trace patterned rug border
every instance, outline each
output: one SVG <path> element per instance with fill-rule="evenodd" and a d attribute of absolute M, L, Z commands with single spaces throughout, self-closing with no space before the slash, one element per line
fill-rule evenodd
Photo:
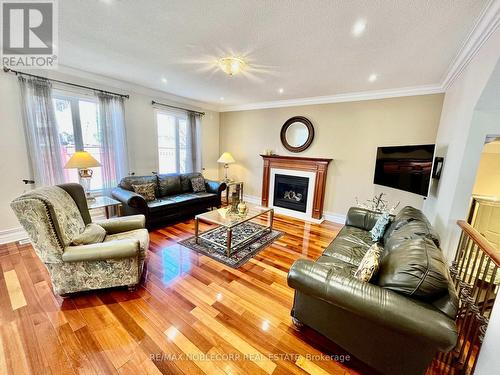
<path fill-rule="evenodd" d="M 270 233 L 265 236 L 273 235 L 273 237 L 269 239 L 234 264 L 229 263 L 225 255 L 219 258 L 211 252 L 202 249 L 207 249 L 207 247 L 200 244 L 190 243 L 190 241 L 193 241 L 195 237 L 194 235 L 182 240 L 178 242 L 178 244 L 198 253 L 199 254 L 206 256 L 216 261 L 234 269 L 236 269 L 247 263 L 249 259 L 253 258 L 255 256 L 263 250 L 268 247 L 274 242 L 283 236 L 284 232 L 274 229 Z M 240 251 L 249 247 L 262 239 L 262 236 L 250 242 L 243 247 Z M 199 249 L 197 247 L 203 248 Z"/>

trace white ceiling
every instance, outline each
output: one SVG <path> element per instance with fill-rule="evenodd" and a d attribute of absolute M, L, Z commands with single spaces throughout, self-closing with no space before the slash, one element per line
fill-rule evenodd
<path fill-rule="evenodd" d="M 131 82 L 155 89 L 217 105 L 239 105 L 258 102 L 336 95 L 348 93 L 440 84 L 488 0 L 211 0 L 84 0 L 59 0 L 59 64 Z M 243 75 L 229 77 L 216 67 L 216 59 L 231 54 L 243 56 L 251 66 Z M 354 37 L 351 32 L 354 23 L 361 18 L 366 21 L 366 31 L 359 37 Z M 375 72 L 379 78 L 371 84 L 367 78 Z M 278 93 L 279 88 L 285 89 L 283 94 Z"/>

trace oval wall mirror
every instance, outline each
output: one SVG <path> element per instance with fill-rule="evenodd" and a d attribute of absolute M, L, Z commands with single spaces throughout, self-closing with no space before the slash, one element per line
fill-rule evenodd
<path fill-rule="evenodd" d="M 313 141 L 314 135 L 314 128 L 311 122 L 307 118 L 300 116 L 296 116 L 287 120 L 281 128 L 281 142 L 286 149 L 292 152 L 301 152 L 307 149 Z"/>

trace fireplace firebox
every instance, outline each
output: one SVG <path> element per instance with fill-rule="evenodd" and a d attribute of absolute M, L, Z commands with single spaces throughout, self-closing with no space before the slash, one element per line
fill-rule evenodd
<path fill-rule="evenodd" d="M 275 174 L 274 195 L 273 205 L 275 206 L 293 210 L 306 213 L 307 208 L 307 200 L 309 180 L 307 177 L 293 176 L 279 174 Z"/>

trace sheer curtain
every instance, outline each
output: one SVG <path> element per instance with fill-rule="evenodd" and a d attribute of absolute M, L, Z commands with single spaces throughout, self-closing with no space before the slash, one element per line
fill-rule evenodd
<path fill-rule="evenodd" d="M 109 191 L 119 183 L 120 179 L 128 175 L 128 168 L 127 147 L 125 125 L 123 97 L 100 92 L 97 94 L 99 105 L 98 127 L 102 142 L 101 166 L 103 175 L 104 185 L 104 193 L 109 193 Z"/>
<path fill-rule="evenodd" d="M 189 153 L 186 157 L 186 172 L 201 172 L 202 167 L 201 154 L 201 115 L 197 113 L 192 112 L 188 112 L 187 114 L 186 149 L 190 151 L 190 156 Z"/>
<path fill-rule="evenodd" d="M 32 173 L 36 186 L 46 186 L 58 184 L 64 182 L 63 164 L 60 144 L 52 97 L 52 89 L 51 84 L 48 80 L 20 75 L 18 78 L 20 84 L 23 113 L 23 120 L 26 140 Z"/>

